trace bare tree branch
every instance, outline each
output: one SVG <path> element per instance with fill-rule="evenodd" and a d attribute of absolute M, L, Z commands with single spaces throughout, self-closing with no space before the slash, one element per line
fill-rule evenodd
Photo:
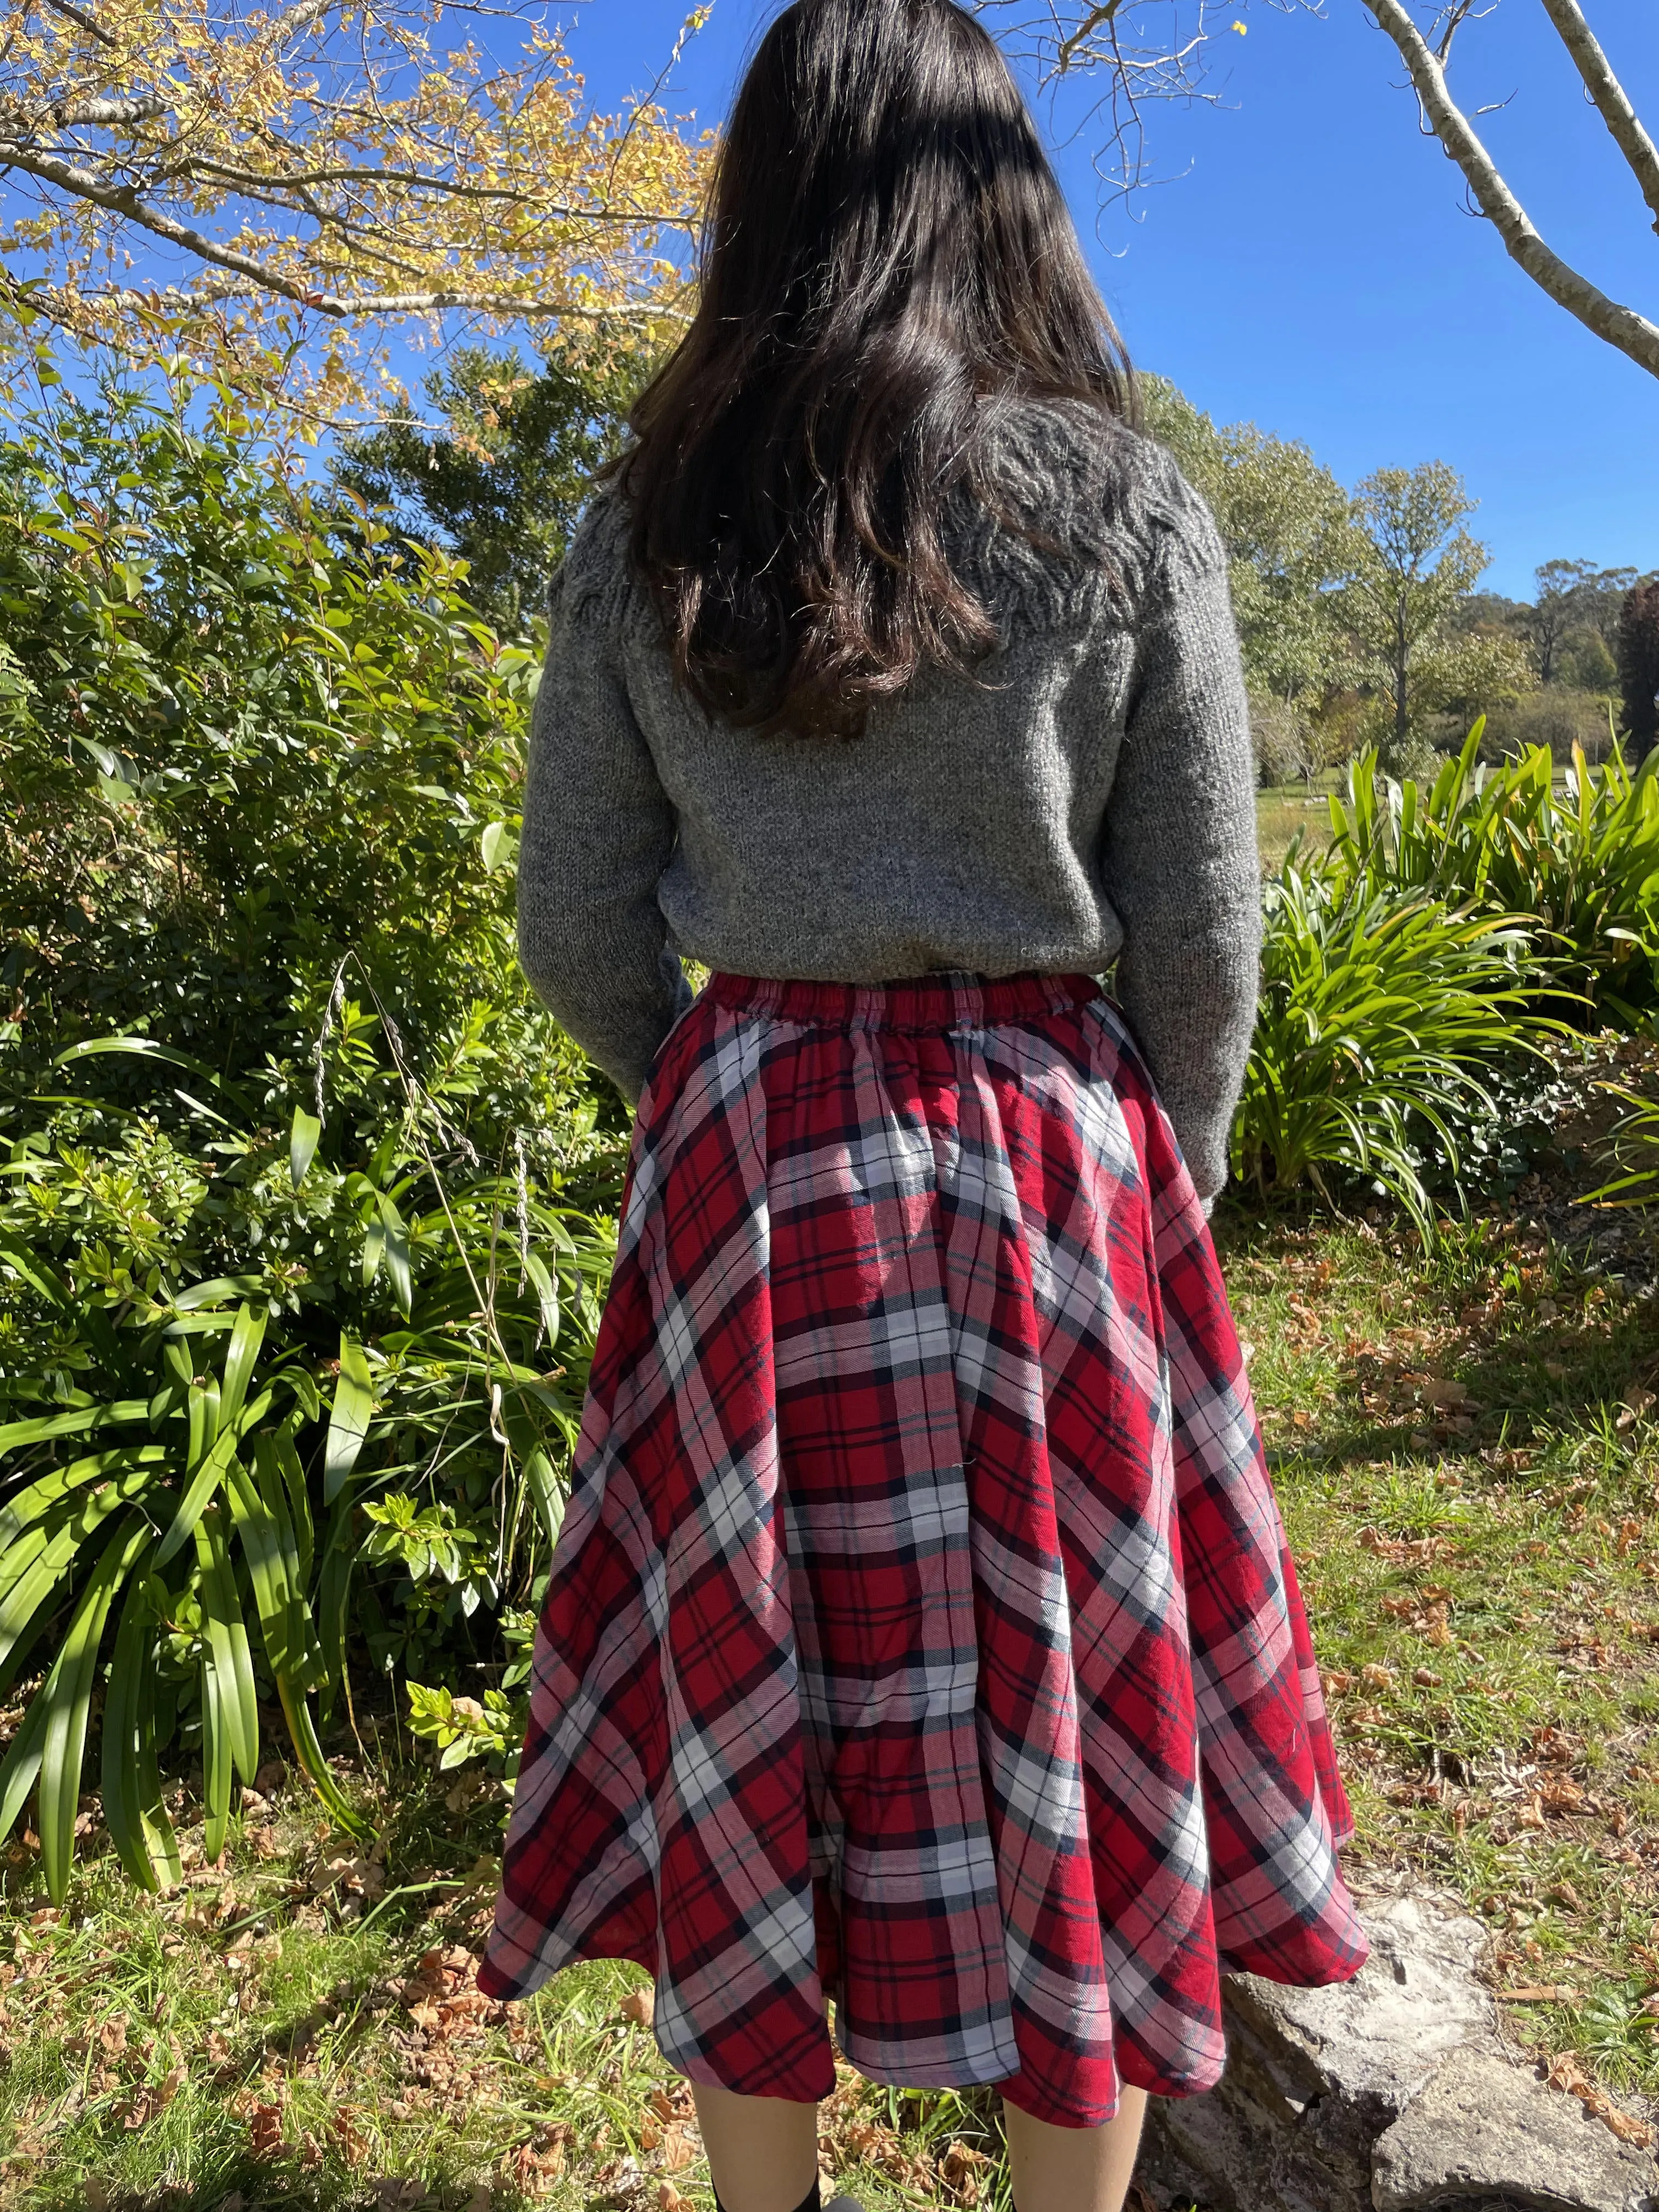
<path fill-rule="evenodd" d="M 1643 125 L 1575 0 L 1543 0 L 1543 4 L 1580 74 L 1587 89 L 1635 175 L 1659 232 L 1659 149 Z"/>
<path fill-rule="evenodd" d="M 57 13 L 73 21 L 81 28 L 108 48 L 118 50 L 119 41 L 103 28 L 90 14 L 73 3 L 73 0 L 46 0 L 46 3 Z"/>
<path fill-rule="evenodd" d="M 1113 23 L 1120 10 L 1122 0 L 1104 0 L 1104 3 L 1089 8 L 1075 29 L 1059 41 L 1056 51 L 1056 68 L 1062 75 L 1068 70 L 1097 31 L 1104 26 Z"/>
<path fill-rule="evenodd" d="M 1030 67 L 1046 92 L 1079 80 L 1103 82 L 1106 88 L 1092 112 L 1102 130 L 1096 166 L 1109 190 L 1126 197 L 1148 179 L 1144 109 L 1150 102 L 1218 103 L 1219 96 L 1207 83 L 1206 54 L 1220 0 L 972 0 L 1007 50 Z M 1317 9 L 1320 0 L 1271 0 L 1275 7 Z M 1219 20 L 1231 24 L 1234 17 L 1223 8 Z"/>
<path fill-rule="evenodd" d="M 1496 227 L 1510 254 L 1542 290 L 1593 332 L 1655 375 L 1659 377 L 1659 325 L 1608 297 L 1548 247 L 1508 185 L 1474 130 L 1451 96 L 1442 66 L 1401 0 L 1364 0 L 1364 4 L 1404 59 L 1426 119 L 1447 155 L 1459 165 L 1481 212 Z"/>
<path fill-rule="evenodd" d="M 1443 67 L 1448 64 L 1453 41 L 1462 23 L 1473 15 L 1478 19 L 1493 13 L 1498 0 L 1490 0 L 1490 4 L 1481 8 L 1476 0 L 1451 0 L 1435 25 L 1437 34 L 1435 52 Z"/>

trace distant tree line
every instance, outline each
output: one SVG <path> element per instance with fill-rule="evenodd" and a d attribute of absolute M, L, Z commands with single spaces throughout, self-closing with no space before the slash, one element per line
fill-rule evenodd
<path fill-rule="evenodd" d="M 1312 777 L 1375 744 L 1391 772 L 1419 773 L 1485 713 L 1494 753 L 1544 741 L 1565 757 L 1577 741 L 1598 757 L 1619 731 L 1632 758 L 1653 746 L 1659 677 L 1659 574 L 1557 559 L 1538 569 L 1536 598 L 1527 603 L 1476 588 L 1491 554 L 1467 526 L 1477 503 L 1445 462 L 1375 471 L 1350 494 L 1302 442 L 1274 437 L 1249 423 L 1217 425 L 1164 379 L 1143 379 L 1148 426 L 1212 505 L 1230 555 L 1234 599 L 1254 699 L 1259 764 L 1265 782 Z M 349 439 L 332 465 L 337 480 L 372 507 L 393 509 L 409 537 L 465 559 L 476 600 L 506 630 L 520 629 L 537 610 L 599 465 L 619 447 L 628 402 L 650 368 L 650 356 L 624 338 L 577 362 L 463 349 L 425 380 L 424 406 Z"/>
<path fill-rule="evenodd" d="M 1565 758 L 1577 743 L 1596 758 L 1619 737 L 1631 759 L 1643 758 L 1656 742 L 1656 693 L 1659 693 L 1659 574 L 1559 559 L 1540 567 L 1532 603 L 1478 590 L 1491 552 L 1467 527 L 1476 504 L 1455 471 L 1442 461 L 1373 471 L 1350 495 L 1302 442 L 1274 438 L 1249 423 L 1218 426 L 1162 379 L 1146 379 L 1150 426 L 1211 502 L 1231 557 L 1233 592 L 1255 702 L 1259 764 L 1265 781 L 1310 778 L 1374 744 L 1390 772 L 1420 774 L 1485 714 L 1491 753 L 1510 756 L 1541 742 Z"/>

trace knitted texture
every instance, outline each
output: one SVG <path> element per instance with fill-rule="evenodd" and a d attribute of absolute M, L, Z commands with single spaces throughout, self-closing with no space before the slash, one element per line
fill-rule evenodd
<path fill-rule="evenodd" d="M 1200 1194 L 1211 1197 L 1225 1180 L 1227 1131 L 1248 1052 L 1256 988 L 1261 911 L 1250 738 L 1224 551 L 1208 510 L 1162 448 L 1085 408 L 1004 406 L 986 425 L 984 502 L 958 501 L 949 532 L 953 562 L 995 617 L 1001 643 L 970 678 L 929 670 L 852 741 L 757 735 L 711 719 L 677 689 L 653 605 L 627 562 L 628 513 L 614 489 L 597 496 L 552 586 L 549 652 L 533 720 L 518 885 L 520 940 L 525 969 L 556 1016 L 632 1101 L 689 997 L 681 955 L 728 973 L 870 985 L 944 972 L 1107 974 L 1158 1087 Z M 996 518 L 998 508 L 1030 518 L 1042 535 L 1036 546 Z"/>

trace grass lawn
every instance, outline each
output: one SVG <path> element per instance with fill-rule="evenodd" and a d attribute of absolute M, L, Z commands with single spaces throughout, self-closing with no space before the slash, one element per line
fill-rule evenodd
<path fill-rule="evenodd" d="M 1219 1231 L 1360 1822 L 1355 1860 L 1379 1876 L 1407 1870 L 1462 1898 L 1492 1931 L 1492 1972 L 1512 2031 L 1593 2103 L 1602 2082 L 1636 2100 L 1659 2092 L 1659 1304 L 1638 1275 L 1567 1255 L 1522 1218 L 1455 1229 L 1431 1259 L 1389 1224 L 1262 1225 L 1232 1215 Z M 0 2203 L 10 2208 L 224 2207 L 550 2207 L 647 2212 L 712 2204 L 685 2094 L 655 2053 L 641 1976 L 630 1968 L 581 1968 L 507 2015 L 478 1997 L 471 1972 L 488 1916 L 500 1808 L 467 1780 L 436 1779 L 389 1744 L 346 1778 L 386 1828 L 374 1856 L 359 1858 L 288 1776 L 265 1776 L 222 1867 L 195 1864 L 173 1897 L 136 1898 L 98 1847 L 96 1804 L 87 1805 L 87 1859 L 62 1915 L 46 1907 L 27 1839 L 0 1869 Z M 989 2100 L 878 2092 L 849 2075 L 827 2115 L 826 2162 L 872 2209 L 1001 2201 Z"/>
<path fill-rule="evenodd" d="M 1340 777 L 1334 772 L 1316 778 L 1311 787 L 1298 781 L 1291 785 L 1257 789 L 1256 795 L 1258 844 L 1264 873 L 1276 872 L 1297 835 L 1321 849 L 1330 842 L 1328 795 L 1339 787 Z"/>
<path fill-rule="evenodd" d="M 1595 2102 L 1595 2081 L 1645 2100 L 1659 2093 L 1659 1304 L 1646 1282 L 1573 1261 L 1522 1223 L 1480 1223 L 1449 1237 L 1436 1259 L 1365 1226 L 1306 1233 L 1239 1230 L 1226 1259 L 1292 1547 L 1301 1567 L 1358 1828 L 1353 1859 L 1379 1874 L 1408 1871 L 1460 1897 L 1492 1931 L 1492 1973 L 1511 2035 L 1556 2062 L 1557 2078 Z"/>

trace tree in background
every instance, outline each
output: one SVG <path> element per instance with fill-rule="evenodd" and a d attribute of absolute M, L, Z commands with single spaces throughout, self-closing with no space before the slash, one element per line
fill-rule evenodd
<path fill-rule="evenodd" d="M 1352 574 L 1358 551 L 1346 495 L 1332 472 L 1317 464 L 1306 445 L 1271 436 L 1249 422 L 1218 427 L 1164 379 L 1143 378 L 1148 428 L 1174 455 L 1188 478 L 1211 505 L 1230 557 L 1231 586 L 1248 673 L 1261 690 L 1287 702 L 1316 696 L 1339 678 L 1345 649 L 1334 593 Z"/>
<path fill-rule="evenodd" d="M 466 348 L 424 380 L 425 398 L 444 419 L 437 428 L 405 408 L 389 423 L 349 436 L 332 468 L 336 479 L 373 507 L 392 508 L 412 540 L 440 545 L 467 564 L 469 594 L 505 631 L 516 632 L 538 606 L 589 494 L 591 476 L 619 447 L 627 409 L 650 371 L 650 357 L 625 342 L 578 363 L 555 357 L 532 369 L 514 349 L 501 355 Z"/>
<path fill-rule="evenodd" d="M 1565 684 L 1587 691 L 1609 693 L 1618 680 L 1612 648 L 1625 599 L 1639 578 L 1631 567 L 1601 569 L 1587 561 L 1557 561 L 1543 563 L 1535 572 L 1539 592 L 1533 607 L 1523 611 L 1523 625 L 1537 652 L 1539 679 L 1543 684 Z"/>
<path fill-rule="evenodd" d="M 1366 742 L 1381 742 L 1393 770 L 1426 766 L 1432 717 L 1448 714 L 1468 721 L 1531 688 L 1527 605 L 1473 591 L 1490 556 L 1462 526 L 1475 505 L 1446 464 L 1376 472 L 1351 498 L 1304 444 L 1272 437 L 1249 422 L 1219 427 L 1163 378 L 1143 378 L 1147 425 L 1210 504 L 1229 555 L 1231 583 L 1251 693 L 1259 772 L 1267 783 L 1312 779 Z M 1601 574 L 1583 563 L 1587 592 Z"/>
<path fill-rule="evenodd" d="M 688 283 L 685 246 L 701 206 L 705 147 L 690 143 L 649 95 L 611 118 L 590 111 L 557 24 L 544 4 L 507 9 L 523 43 L 506 64 L 474 40 L 471 23 L 504 12 L 404 0 L 365 13 L 345 0 L 302 0 L 276 12 L 242 9 L 234 0 L 104 0 L 94 13 L 64 0 L 15 0 L 0 52 L 0 248 L 9 272 L 0 283 L 61 329 L 133 359 L 185 354 L 243 391 L 299 398 L 318 428 L 364 397 L 389 334 L 434 332 L 458 312 L 488 331 L 529 321 L 574 347 L 591 327 L 625 319 L 659 337 L 672 328 Z"/>
<path fill-rule="evenodd" d="M 1561 652 L 1569 637 L 1582 627 L 1583 589 L 1597 574 L 1592 563 L 1580 560 L 1554 560 L 1540 565 L 1535 572 L 1537 592 L 1527 626 L 1537 655 L 1538 681 L 1546 686 L 1558 678 Z"/>
<path fill-rule="evenodd" d="M 1354 574 L 1341 592 L 1342 610 L 1359 665 L 1374 688 L 1382 710 L 1376 732 L 1391 773 L 1422 765 L 1417 756 L 1428 750 L 1424 720 L 1433 712 L 1486 702 L 1494 692 L 1526 689 L 1529 677 L 1520 645 L 1495 633 L 1459 633 L 1452 617 L 1490 561 L 1488 550 L 1462 526 L 1474 507 L 1455 470 L 1435 461 L 1413 470 L 1378 470 L 1360 484 L 1351 507 L 1357 534 Z"/>
<path fill-rule="evenodd" d="M 1250 422 L 1218 426 L 1164 379 L 1147 375 L 1141 380 L 1148 429 L 1170 450 L 1210 505 L 1229 556 L 1230 581 L 1252 703 L 1252 721 L 1259 775 L 1268 785 L 1314 778 L 1346 750 L 1343 732 L 1319 713 L 1327 696 L 1345 680 L 1348 647 L 1338 616 L 1339 588 L 1352 573 L 1355 554 L 1347 496 L 1334 477 L 1316 461 L 1305 444 L 1272 437 Z"/>
<path fill-rule="evenodd" d="M 1659 579 L 1637 586 L 1625 599 L 1617 632 L 1617 659 L 1623 699 L 1622 731 L 1629 738 L 1635 759 L 1643 761 L 1659 742 Z"/>

